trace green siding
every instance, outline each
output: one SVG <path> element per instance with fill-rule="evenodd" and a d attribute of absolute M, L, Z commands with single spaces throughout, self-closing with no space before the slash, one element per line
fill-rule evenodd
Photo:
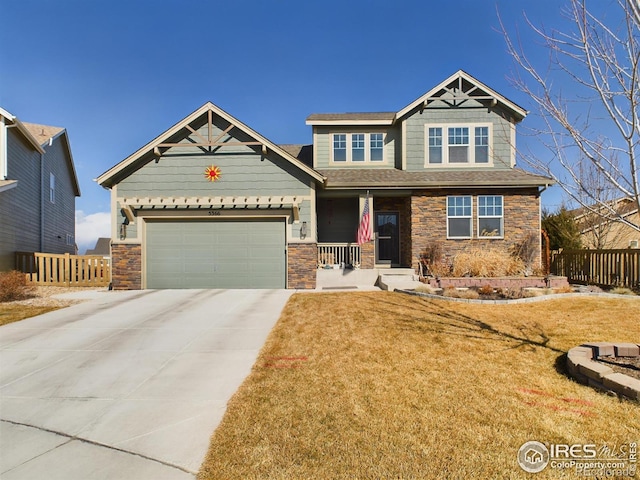
<path fill-rule="evenodd" d="M 377 126 L 364 127 L 360 126 L 349 127 L 339 126 L 334 127 L 316 126 L 314 130 L 315 147 L 314 168 L 318 169 L 337 168 L 390 168 L 399 167 L 400 158 L 397 155 L 399 151 L 398 146 L 401 137 L 398 129 L 393 127 Z M 332 144 L 332 133 L 385 133 L 384 156 L 386 162 L 347 162 L 336 165 L 330 163 Z"/>
<path fill-rule="evenodd" d="M 490 111 L 478 104 L 474 106 L 472 101 L 468 101 L 468 105 L 455 108 L 449 107 L 443 109 L 443 102 L 435 102 L 421 112 L 417 109 L 404 120 L 406 132 L 406 148 L 407 170 L 412 171 L 425 170 L 425 124 L 440 124 L 444 125 L 454 123 L 492 123 L 493 147 L 493 168 L 500 169 L 511 168 L 511 123 L 498 110 Z"/>
<path fill-rule="evenodd" d="M 147 288 L 285 288 L 285 229 L 283 221 L 219 221 L 148 222 L 147 227 Z"/>
<path fill-rule="evenodd" d="M 147 155 L 148 162 L 119 181 L 117 188 L 117 198 L 154 197 L 263 196 L 298 196 L 311 197 L 314 193 L 311 186 L 312 178 L 288 161 L 271 151 L 264 155 L 260 146 L 236 145 L 217 147 L 210 152 L 205 148 L 186 146 L 190 143 L 202 143 L 202 138 L 192 133 L 186 140 L 174 139 L 167 143 L 181 143 L 186 145 L 173 147 L 163 152 L 162 157 L 157 161 L 151 154 Z M 223 142 L 246 142 L 254 140 L 233 128 L 234 138 L 226 134 L 218 141 Z M 300 204 L 300 221 L 312 222 L 311 202 L 306 200 Z M 221 169 L 221 178 L 214 182 L 207 181 L 204 174 L 206 168 L 213 165 Z M 137 221 L 127 227 L 127 239 L 140 238 L 139 226 Z M 214 128 L 212 134 L 215 139 L 229 126 L 223 123 Z M 208 125 L 198 128 L 198 135 L 208 138 Z M 294 238 L 299 236 L 299 229 L 293 228 Z M 118 213 L 117 218 L 119 222 L 123 219 Z M 118 212 L 122 206 L 117 204 Z M 256 210 L 256 215 L 260 214 L 260 210 Z"/>

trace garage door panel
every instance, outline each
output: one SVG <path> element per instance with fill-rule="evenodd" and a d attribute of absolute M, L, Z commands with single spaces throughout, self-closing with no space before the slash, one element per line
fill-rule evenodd
<path fill-rule="evenodd" d="M 146 236 L 146 258 L 147 288 L 285 288 L 285 225 L 283 221 L 159 221 L 147 223 Z"/>

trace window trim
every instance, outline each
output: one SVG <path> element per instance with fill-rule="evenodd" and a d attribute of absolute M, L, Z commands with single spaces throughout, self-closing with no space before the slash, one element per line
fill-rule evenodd
<path fill-rule="evenodd" d="M 386 137 L 387 133 L 382 131 L 355 132 L 345 131 L 341 132 L 329 132 L 330 158 L 329 164 L 334 165 L 382 165 L 388 162 L 387 156 L 385 150 Z M 346 160 L 335 160 L 335 139 L 337 135 L 346 135 Z M 355 135 L 364 135 L 364 160 L 353 160 L 353 148 L 354 144 L 353 140 Z M 375 134 L 382 135 L 382 160 L 371 160 L 372 146 L 371 137 Z"/>
<path fill-rule="evenodd" d="M 477 195 L 477 216 L 476 214 L 477 222 L 477 239 L 504 239 L 504 195 Z M 489 197 L 493 197 L 500 198 L 501 215 L 480 215 L 480 198 L 486 198 Z M 480 229 L 480 219 L 500 219 L 500 235 L 482 235 Z"/>
<path fill-rule="evenodd" d="M 424 166 L 427 168 L 443 168 L 441 167 L 454 168 L 483 167 L 492 167 L 494 163 L 492 154 L 493 148 L 493 123 L 481 122 L 479 123 L 428 123 L 424 124 Z M 468 162 L 449 162 L 449 128 L 468 128 Z M 488 128 L 488 161 L 485 163 L 476 163 L 476 128 Z M 441 128 L 441 144 L 439 145 L 441 149 L 441 163 L 429 163 L 429 157 L 430 141 L 429 128 Z"/>
<path fill-rule="evenodd" d="M 473 199 L 473 195 L 447 195 L 445 209 L 446 207 L 446 229 L 447 239 L 473 239 L 473 208 L 474 204 Z M 449 198 L 470 198 L 470 215 L 468 216 L 464 215 L 460 216 L 449 216 Z M 452 236 L 450 233 L 450 227 L 449 220 L 452 218 L 458 218 L 456 219 L 464 218 L 469 220 L 469 236 Z"/>

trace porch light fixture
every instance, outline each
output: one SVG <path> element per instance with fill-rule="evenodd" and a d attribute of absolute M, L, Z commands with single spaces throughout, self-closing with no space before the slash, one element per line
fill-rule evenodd
<path fill-rule="evenodd" d="M 127 235 L 127 225 L 126 223 L 122 223 L 120 226 L 120 232 L 119 236 L 120 240 L 125 240 Z"/>
<path fill-rule="evenodd" d="M 307 235 L 307 222 L 305 221 L 303 221 L 301 226 L 300 229 L 300 237 L 301 239 L 305 239 Z"/>

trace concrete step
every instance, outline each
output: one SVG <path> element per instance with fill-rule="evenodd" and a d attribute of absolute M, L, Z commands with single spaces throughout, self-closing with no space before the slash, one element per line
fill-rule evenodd
<path fill-rule="evenodd" d="M 422 283 L 418 281 L 418 277 L 412 269 L 392 269 L 395 271 L 385 272 L 380 272 L 378 283 L 381 289 L 386 290 L 393 291 L 395 290 L 414 289 Z M 403 273 L 394 270 L 405 270 Z"/>

